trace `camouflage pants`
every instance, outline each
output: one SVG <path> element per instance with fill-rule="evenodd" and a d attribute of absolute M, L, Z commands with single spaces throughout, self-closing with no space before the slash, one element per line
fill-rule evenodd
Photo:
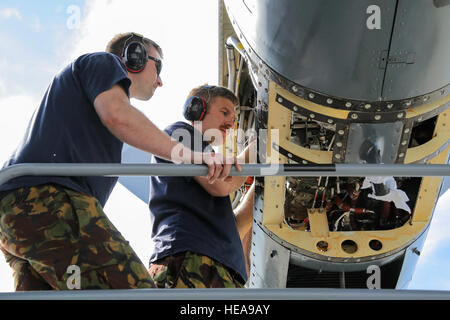
<path fill-rule="evenodd" d="M 14 272 L 15 287 L 17 291 L 31 290 L 72 289 L 75 282 L 73 266 L 78 269 L 80 289 L 110 289 L 149 288 L 154 286 L 146 268 L 126 241 L 105 215 L 99 202 L 93 197 L 64 188 L 58 185 L 50 184 L 13 190 L 0 200 L 0 248 Z"/>
<path fill-rule="evenodd" d="M 158 288 L 243 288 L 244 286 L 240 276 L 232 270 L 220 263 L 206 256 L 186 251 L 169 256 L 156 261 L 150 265 L 149 272 L 155 283 Z"/>

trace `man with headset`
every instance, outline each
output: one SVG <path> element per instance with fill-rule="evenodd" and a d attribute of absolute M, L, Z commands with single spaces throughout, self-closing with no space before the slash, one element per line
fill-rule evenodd
<path fill-rule="evenodd" d="M 252 221 L 254 185 L 250 188 L 240 206 L 233 212 L 229 195 L 243 185 L 246 177 L 234 176 L 211 184 L 203 177 L 151 177 L 151 188 L 149 206 L 152 225 L 152 240 L 154 248 L 150 259 L 151 263 L 149 271 L 158 288 L 204 288 L 243 287 L 247 279 L 244 254 L 241 241 L 246 233 L 250 230 Z M 164 130 L 187 147 L 199 152 L 213 150 L 211 145 L 222 145 L 229 129 L 233 127 L 235 113 L 234 108 L 238 102 L 237 97 L 226 88 L 215 86 L 202 86 L 192 90 L 184 106 L 184 118 L 190 122 L 176 122 Z M 250 153 L 255 144 L 251 143 L 239 157 L 241 162 L 248 162 Z M 166 160 L 155 157 L 154 162 L 166 164 Z"/>
<path fill-rule="evenodd" d="M 162 82 L 160 77 L 162 50 L 156 43 L 135 33 L 125 33 L 115 36 L 109 43 L 105 52 L 82 55 L 56 75 L 47 90 L 40 106 L 33 115 L 24 138 L 16 151 L 6 163 L 5 167 L 21 163 L 120 163 L 123 142 L 176 163 L 190 162 L 194 156 L 198 156 L 209 166 L 208 182 L 226 179 L 230 170 L 232 163 L 224 163 L 224 158 L 210 153 L 195 155 L 160 130 L 144 115 L 130 104 L 130 97 L 148 101 Z M 102 209 L 117 181 L 117 177 L 33 177 L 27 176 L 13 179 L 0 186 L 0 248 L 14 272 L 16 290 L 72 289 L 145 288 L 154 286 L 146 268 L 126 241 L 105 215 Z"/>

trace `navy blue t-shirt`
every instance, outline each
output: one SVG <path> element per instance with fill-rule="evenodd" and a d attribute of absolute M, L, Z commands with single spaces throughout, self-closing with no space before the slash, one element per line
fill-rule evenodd
<path fill-rule="evenodd" d="M 149 203 L 152 228 L 152 238 L 154 249 L 150 258 L 150 262 L 187 250 L 210 257 L 232 269 L 236 272 L 246 281 L 247 277 L 243 250 L 229 196 L 221 197 L 213 197 L 198 184 L 193 177 L 162 177 L 152 176 L 151 180 L 150 199 Z M 165 129 L 166 133 L 181 142 L 186 146 L 196 151 L 212 151 L 211 145 L 202 140 L 202 134 L 190 125 L 182 122 L 178 122 Z M 153 156 L 153 162 L 162 163 L 169 163 L 167 161 Z"/>
<path fill-rule="evenodd" d="M 82 55 L 56 75 L 47 90 L 38 109 L 34 113 L 22 141 L 14 153 L 3 167 L 21 163 L 120 163 L 123 143 L 113 135 L 102 123 L 94 108 L 93 102 L 99 94 L 111 88 L 116 84 L 120 84 L 128 96 L 131 83 L 125 67 L 117 56 L 104 52 Z M 117 177 L 37 177 L 27 176 L 13 179 L 0 186 L 0 191 L 10 190 L 25 186 L 30 186 L 48 183 L 57 183 L 74 190 L 91 195 L 98 199 L 103 207 L 117 181 Z"/>

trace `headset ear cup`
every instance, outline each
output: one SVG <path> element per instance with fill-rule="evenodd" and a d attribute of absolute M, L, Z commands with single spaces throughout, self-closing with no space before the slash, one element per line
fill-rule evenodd
<path fill-rule="evenodd" d="M 193 121 L 202 121 L 206 112 L 206 105 L 205 101 L 201 98 L 196 96 L 192 96 L 187 99 L 184 106 L 183 114 L 186 120 Z"/>
<path fill-rule="evenodd" d="M 141 72 L 144 68 L 148 58 L 147 50 L 143 44 L 139 42 L 132 42 L 125 48 L 123 56 L 123 61 L 128 71 L 136 73 Z"/>

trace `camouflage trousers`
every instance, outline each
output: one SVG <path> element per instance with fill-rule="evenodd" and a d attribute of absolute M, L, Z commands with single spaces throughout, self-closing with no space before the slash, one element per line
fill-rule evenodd
<path fill-rule="evenodd" d="M 158 288 L 243 288 L 244 284 L 242 279 L 237 273 L 220 263 L 206 256 L 194 253 L 189 251 L 185 251 L 161 259 L 156 261 L 150 265 L 149 271 L 152 278 Z"/>
<path fill-rule="evenodd" d="M 105 215 L 99 202 L 93 197 L 53 184 L 21 188 L 11 191 L 0 200 L 0 247 L 13 271 L 16 291 L 40 290 L 89 289 L 110 289 L 149 288 L 154 286 L 146 268 L 127 242 Z"/>

